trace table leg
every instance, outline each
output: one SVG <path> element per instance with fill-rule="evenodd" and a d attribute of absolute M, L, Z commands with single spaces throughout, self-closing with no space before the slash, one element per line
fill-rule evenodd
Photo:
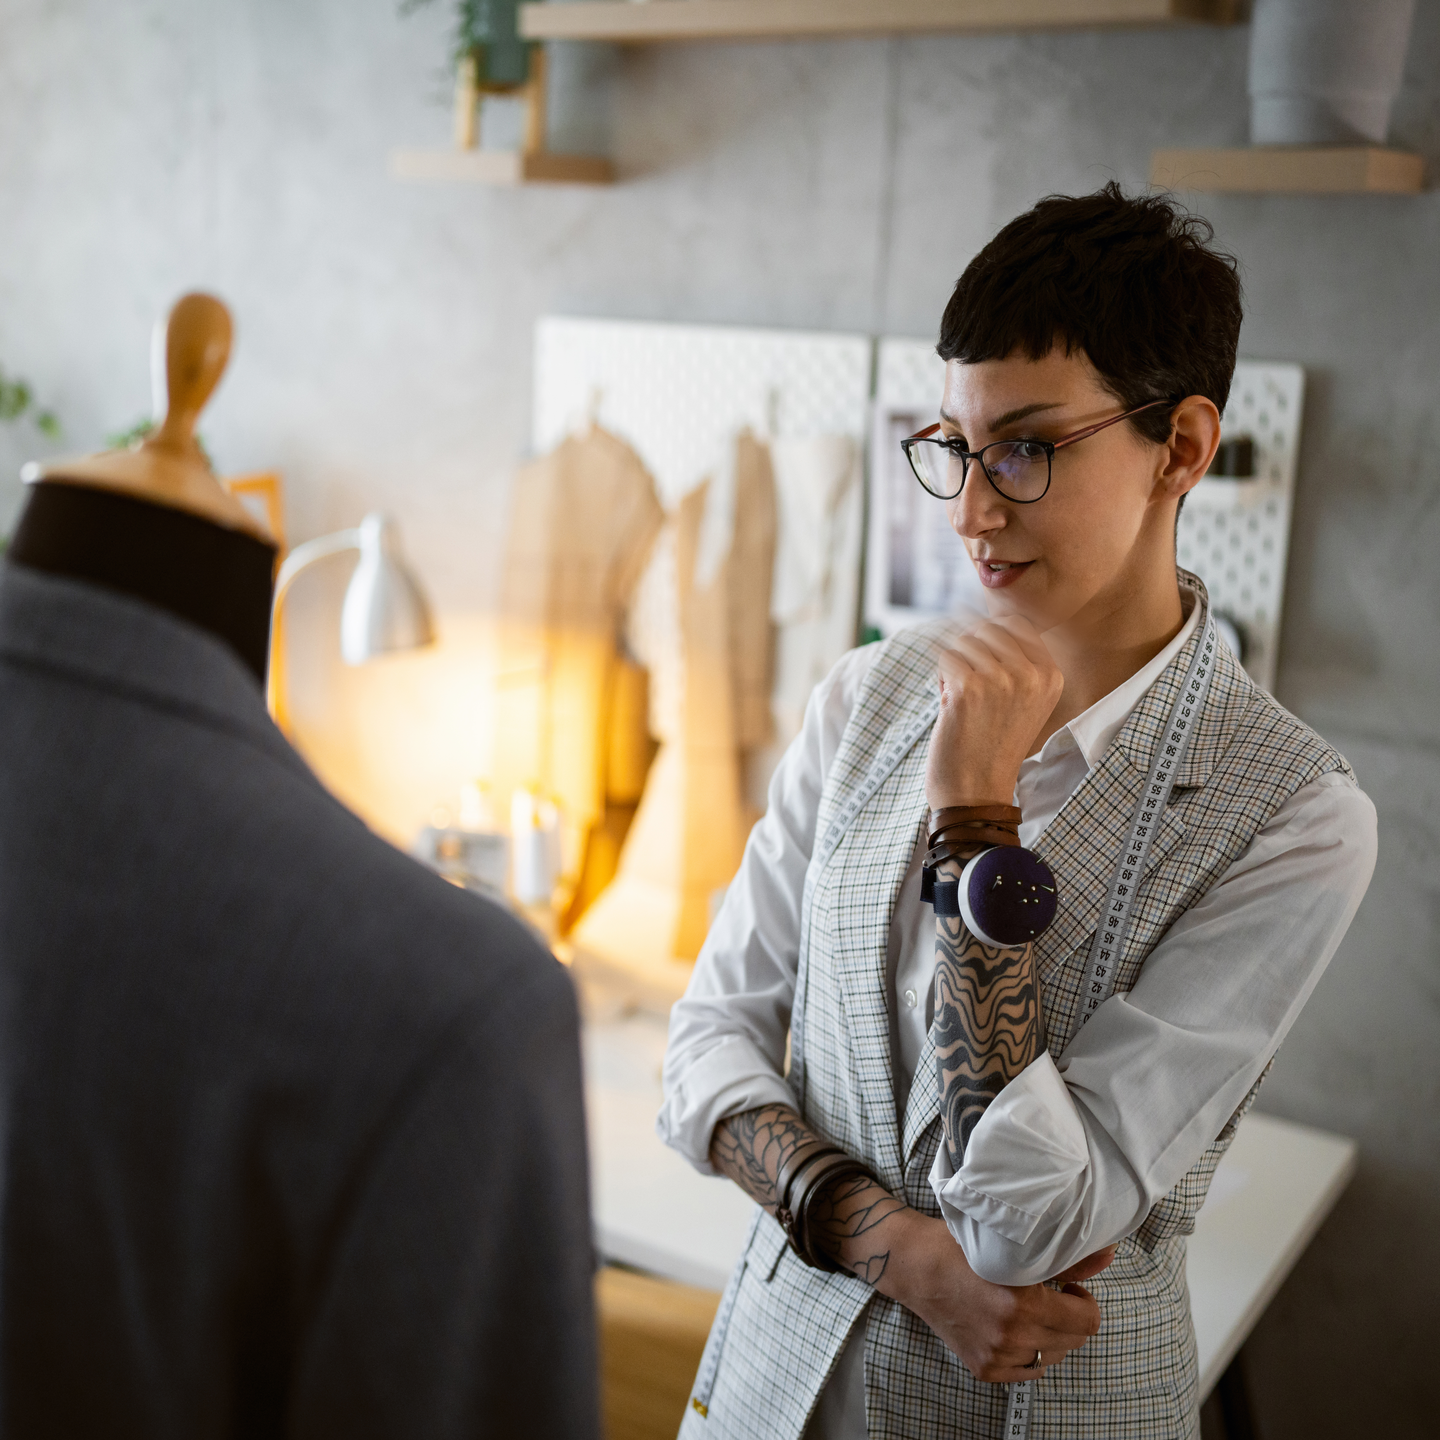
<path fill-rule="evenodd" d="M 1243 1361 L 1243 1348 L 1231 1362 L 1218 1381 L 1216 1391 L 1226 1440 L 1257 1440 L 1258 1434 L 1250 1402 Z"/>

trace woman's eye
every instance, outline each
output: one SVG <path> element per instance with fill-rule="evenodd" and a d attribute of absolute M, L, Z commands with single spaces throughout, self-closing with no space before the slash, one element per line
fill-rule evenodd
<path fill-rule="evenodd" d="M 1037 460 L 1045 456 L 1045 446 L 1039 441 L 1017 441 L 1013 452 L 1017 458 L 1028 461 Z"/>

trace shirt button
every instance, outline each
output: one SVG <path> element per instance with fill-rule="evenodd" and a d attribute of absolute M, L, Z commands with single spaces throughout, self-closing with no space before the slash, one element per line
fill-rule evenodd
<path fill-rule="evenodd" d="M 911 1008 L 915 1008 L 917 1004 L 917 995 L 915 990 L 911 988 L 907 988 L 904 992 L 903 997 L 907 1006 Z"/>

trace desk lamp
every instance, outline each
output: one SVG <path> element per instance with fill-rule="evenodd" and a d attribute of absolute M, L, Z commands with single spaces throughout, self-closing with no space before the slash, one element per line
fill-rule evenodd
<path fill-rule="evenodd" d="M 291 584 L 303 570 L 328 557 L 349 550 L 359 550 L 359 560 L 346 591 L 341 616 L 341 654 L 347 665 L 360 665 L 381 654 L 421 648 L 434 642 L 435 636 L 429 608 L 420 587 L 400 554 L 397 528 L 393 520 L 379 512 L 366 515 L 358 527 L 319 537 L 294 547 L 281 566 L 276 580 L 272 610 L 272 649 L 269 694 L 271 712 L 282 729 L 288 729 L 283 674 L 283 645 L 279 642 L 281 605 Z"/>

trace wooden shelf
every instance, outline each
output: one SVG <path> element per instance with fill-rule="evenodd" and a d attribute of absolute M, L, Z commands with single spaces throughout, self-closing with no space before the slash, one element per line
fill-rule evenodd
<path fill-rule="evenodd" d="M 1321 194 L 1366 193 L 1417 193 L 1423 189 L 1424 162 L 1421 156 L 1379 147 L 1257 147 L 1230 149 L 1163 150 L 1152 153 L 1151 184 L 1168 189 L 1210 192 Z"/>
<path fill-rule="evenodd" d="M 540 152 L 527 155 L 519 152 L 472 149 L 430 150 L 399 149 L 391 152 L 389 170 L 392 178 L 410 181 L 460 181 L 502 186 L 542 183 L 559 183 L 601 185 L 614 183 L 614 171 L 610 160 L 600 157 L 555 154 Z"/>
<path fill-rule="evenodd" d="M 529 3 L 520 5 L 520 33 L 533 40 L 599 40 L 638 43 L 708 39 L 767 39 L 938 31 L 986 31 L 1160 25 L 1200 22 L 1227 24 L 1235 20 L 1236 0 L 568 0 L 564 3 Z"/>

